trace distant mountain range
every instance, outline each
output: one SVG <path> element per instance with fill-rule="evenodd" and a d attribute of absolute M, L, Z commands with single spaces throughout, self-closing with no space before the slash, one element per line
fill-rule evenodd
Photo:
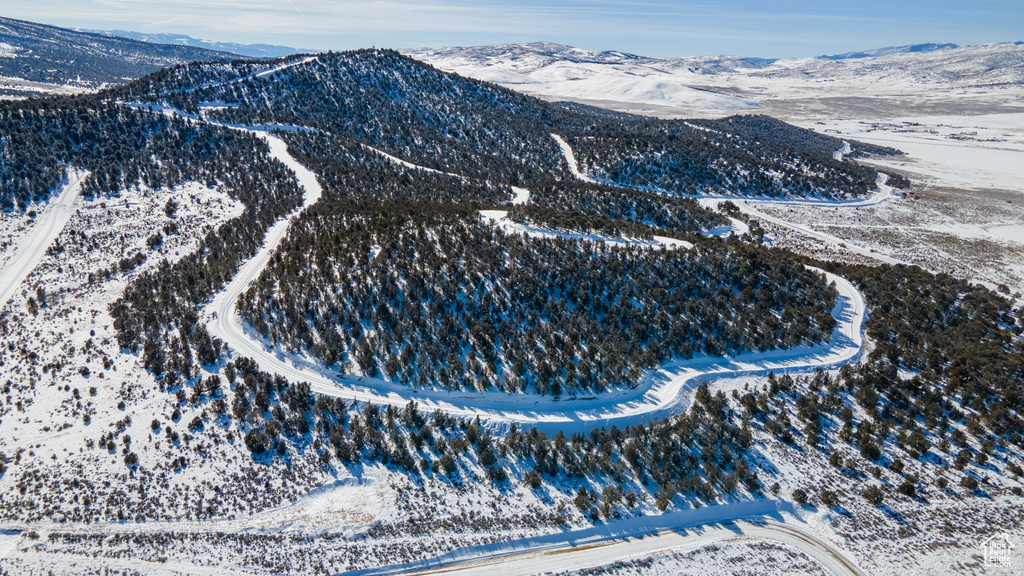
<path fill-rule="evenodd" d="M 124 82 L 172 65 L 195 61 L 230 60 L 240 58 L 237 54 L 189 46 L 147 43 L 142 41 L 100 34 L 78 31 L 6 18 L 0 18 L 0 96 L 15 97 L 60 93 L 72 93 L 95 90 L 105 85 Z"/>
<path fill-rule="evenodd" d="M 867 58 L 897 54 L 904 54 L 954 49 L 959 48 L 958 44 L 945 43 L 941 44 L 931 43 L 925 43 L 925 44 L 891 47 L 832 55 L 826 55 L 818 57 L 824 59 L 837 60 Z"/>
<path fill-rule="evenodd" d="M 142 41 L 147 43 L 186 46 L 230 53 L 252 58 L 277 58 L 307 51 L 285 46 L 258 43 L 254 44 L 244 44 L 202 40 L 187 35 L 163 33 L 147 33 L 119 30 L 95 32 L 99 33 Z"/>
<path fill-rule="evenodd" d="M 833 103 L 835 112 L 850 104 L 849 98 L 881 98 L 889 108 L 941 97 L 955 105 L 958 91 L 975 93 L 987 102 L 1001 97 L 1003 103 L 1017 101 L 1024 83 L 1024 43 L 1019 42 L 960 47 L 953 44 L 921 44 L 810 58 L 767 59 L 717 55 L 671 58 L 654 58 L 614 51 L 595 52 L 548 42 L 524 44 L 410 50 L 404 53 L 451 72 L 493 82 L 544 98 L 584 102 L 623 111 L 687 117 L 699 115 L 719 116 L 736 110 L 755 109 L 790 117 L 820 108 L 825 100 Z M 807 102 L 785 108 L 778 103 Z"/>
<path fill-rule="evenodd" d="M 969 46 L 935 43 L 891 47 L 808 58 L 774 59 L 720 55 L 667 58 L 654 58 L 617 51 L 590 51 L 551 42 L 408 50 L 403 53 L 447 71 L 490 82 L 550 100 L 573 101 L 621 111 L 669 117 L 719 117 L 739 111 L 755 111 L 797 121 L 848 111 L 851 105 L 862 106 L 861 111 L 895 114 L 911 111 L 959 110 L 968 105 L 988 112 L 1018 105 L 1024 98 L 1024 42 Z M 280 57 L 300 52 L 297 48 L 265 44 L 240 44 L 201 40 L 180 34 L 150 34 L 126 31 L 84 32 L 0 17 L 0 97 L 78 93 L 122 83 L 166 67 L 188 62 Z"/>

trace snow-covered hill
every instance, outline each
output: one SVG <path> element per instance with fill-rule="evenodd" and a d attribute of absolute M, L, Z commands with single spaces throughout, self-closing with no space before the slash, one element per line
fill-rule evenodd
<path fill-rule="evenodd" d="M 760 109 L 790 117 L 801 116 L 799 107 L 779 105 L 779 100 L 791 101 L 807 98 L 867 97 L 916 101 L 920 98 L 936 99 L 971 94 L 975 103 L 980 99 L 987 103 L 1019 100 L 1024 82 L 1024 42 L 959 47 L 952 45 L 924 45 L 889 48 L 834 56 L 776 60 L 715 55 L 673 58 L 653 58 L 613 51 L 596 52 L 545 42 L 531 44 L 413 50 L 406 53 L 448 71 L 497 83 L 545 98 L 593 102 L 618 110 L 679 116 L 722 115 L 731 111 Z"/>
<path fill-rule="evenodd" d="M 0 97 L 20 97 L 44 94 L 66 94 L 95 90 L 107 84 L 124 82 L 169 66 L 195 61 L 226 60 L 239 58 L 236 54 L 185 45 L 153 44 L 138 40 L 72 30 L 41 24 L 0 17 Z"/>
<path fill-rule="evenodd" d="M 710 57 L 686 59 L 657 59 L 614 51 L 594 52 L 547 42 L 529 44 L 489 46 L 466 48 L 445 48 L 411 51 L 406 54 L 448 71 L 500 84 L 510 88 L 539 96 L 598 102 L 605 101 L 698 107 L 721 110 L 737 110 L 757 107 L 754 101 L 743 97 L 711 91 L 699 86 L 704 75 L 737 70 L 758 70 L 770 65 L 770 61 L 755 59 L 724 57 Z"/>
<path fill-rule="evenodd" d="M 882 56 L 895 54 L 918 53 L 959 48 L 959 45 L 948 43 L 926 43 L 914 45 L 888 47 L 876 49 L 821 56 L 821 58 L 834 60 L 853 59 Z"/>

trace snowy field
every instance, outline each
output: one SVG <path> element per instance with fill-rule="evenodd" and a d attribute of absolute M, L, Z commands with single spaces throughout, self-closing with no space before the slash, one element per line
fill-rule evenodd
<path fill-rule="evenodd" d="M 625 112 L 672 118 L 719 117 L 737 113 L 762 113 L 786 119 L 813 118 L 890 118 L 899 116 L 944 115 L 1024 111 L 1020 98 L 1024 87 L 1024 45 L 1009 43 L 962 47 L 951 50 L 888 54 L 877 57 L 840 60 L 801 58 L 770 61 L 722 55 L 673 58 L 652 58 L 616 52 L 594 52 L 552 43 L 412 50 L 406 53 L 448 71 L 493 82 L 546 99 L 576 101 Z"/>
<path fill-rule="evenodd" d="M 1004 287 L 1009 294 L 1020 293 L 1024 286 L 1024 113 L 965 116 L 915 117 L 891 121 L 837 120 L 808 123 L 804 126 L 833 135 L 899 148 L 906 153 L 905 157 L 864 159 L 881 169 L 905 174 L 914 184 L 902 197 L 886 203 L 847 211 L 795 206 L 778 207 L 758 206 L 764 213 L 789 222 L 802 223 L 856 245 L 865 246 L 877 253 L 935 271 L 945 271 L 981 282 L 993 288 Z M 783 238 L 781 243 L 813 254 L 822 246 L 806 235 Z"/>

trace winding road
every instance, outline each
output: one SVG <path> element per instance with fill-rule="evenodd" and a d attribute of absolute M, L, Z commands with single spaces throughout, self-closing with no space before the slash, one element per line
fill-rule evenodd
<path fill-rule="evenodd" d="M 693 393 L 702 382 L 725 377 L 763 376 L 768 373 L 801 372 L 838 367 L 859 357 L 863 345 L 862 328 L 865 315 L 864 299 L 852 284 L 841 277 L 819 270 L 837 289 L 839 295 L 832 313 L 837 323 L 830 341 L 823 345 L 740 354 L 734 357 L 699 356 L 692 359 L 668 362 L 657 369 L 649 371 L 636 387 L 606 393 L 597 398 L 555 398 L 533 394 L 510 394 L 496 391 L 478 392 L 467 391 L 419 390 L 381 379 L 342 374 L 307 356 L 288 352 L 267 342 L 241 318 L 235 306 L 238 298 L 259 275 L 286 233 L 289 223 L 301 210 L 319 200 L 322 191 L 314 174 L 291 157 L 283 140 L 266 133 L 259 133 L 270 145 L 272 155 L 293 170 L 305 192 L 304 205 L 273 226 L 259 252 L 241 267 L 240 271 L 202 312 L 211 335 L 220 338 L 235 354 L 253 359 L 267 372 L 279 374 L 294 382 L 307 381 L 315 393 L 379 404 L 403 406 L 413 399 L 427 412 L 440 409 L 458 417 L 477 418 L 499 430 L 513 423 L 547 432 L 588 432 L 596 427 L 616 425 L 620 427 L 678 413 L 686 409 Z"/>
<path fill-rule="evenodd" d="M 596 399 L 554 398 L 523 394 L 418 391 L 382 380 L 341 375 L 311 359 L 287 353 L 268 344 L 242 320 L 235 305 L 239 297 L 260 274 L 287 232 L 292 219 L 321 198 L 322 190 L 314 174 L 289 155 L 285 142 L 267 132 L 249 129 L 267 141 L 271 155 L 293 170 L 305 193 L 303 204 L 269 229 L 258 253 L 243 264 L 234 278 L 202 311 L 211 335 L 221 338 L 237 354 L 255 359 L 263 370 L 280 374 L 293 381 L 306 381 L 319 394 L 401 406 L 415 399 L 423 410 L 442 409 L 456 416 L 477 417 L 498 428 L 513 423 L 549 430 L 582 431 L 614 424 L 622 426 L 678 413 L 686 408 L 697 384 L 719 378 L 763 375 L 767 373 L 834 368 L 858 359 L 863 347 L 862 329 L 866 311 L 863 296 L 845 279 L 820 270 L 839 292 L 832 315 L 838 321 L 829 344 L 743 354 L 731 358 L 703 357 L 667 363 L 649 372 L 636 388 L 613 392 Z M 406 572 L 458 574 L 533 574 L 543 571 L 596 567 L 623 559 L 704 546 L 714 542 L 746 538 L 780 541 L 797 547 L 836 575 L 862 576 L 862 572 L 841 550 L 803 529 L 779 522 L 783 511 L 792 513 L 791 503 L 771 500 L 756 500 L 607 523 L 587 529 L 457 550 L 441 557 L 406 566 L 393 566 L 361 572 L 367 574 Z M 0 307 L 6 306 L 70 219 L 86 173 L 72 172 L 62 191 L 47 206 L 0 274 Z M 555 134 L 575 176 L 591 181 L 577 169 L 570 147 Z M 528 201 L 529 191 L 515 188 L 515 203 Z"/>
<path fill-rule="evenodd" d="M 441 409 L 459 417 L 478 417 L 496 429 L 515 423 L 548 431 L 585 432 L 599 426 L 627 425 L 684 411 L 698 384 L 720 378 L 764 375 L 769 372 L 807 371 L 837 367 L 858 359 L 864 346 L 862 333 L 866 310 L 863 296 L 845 279 L 820 270 L 839 292 L 832 314 L 837 323 L 829 344 L 743 354 L 735 357 L 703 357 L 667 363 L 652 371 L 633 389 L 619 390 L 595 399 L 553 398 L 527 394 L 452 392 L 414 389 L 387 381 L 340 374 L 315 360 L 271 346 L 241 319 L 236 307 L 237 299 L 260 274 L 284 237 L 292 220 L 305 208 L 319 200 L 322 190 L 314 174 L 291 157 L 284 142 L 270 133 L 256 131 L 269 145 L 271 155 L 292 169 L 305 192 L 303 205 L 271 227 L 259 252 L 243 264 L 231 282 L 202 311 L 211 335 L 221 338 L 236 355 L 255 359 L 263 370 L 281 375 L 294 382 L 306 381 L 317 394 L 402 406 L 414 399 L 425 410 Z M 755 500 L 655 516 L 635 518 L 577 531 L 463 549 L 412 565 L 386 567 L 360 572 L 366 574 L 409 572 L 457 574 L 531 574 L 564 568 L 595 567 L 619 560 L 739 538 L 751 538 L 786 542 L 804 551 L 832 573 L 843 576 L 859 576 L 863 574 L 841 550 L 805 530 L 783 522 L 780 512 L 792 504 L 771 500 Z M 516 201 L 528 200 L 528 191 L 515 189 Z M 573 158 L 569 146 L 562 146 L 567 159 Z M 584 179 L 572 161 L 573 172 Z"/>
<path fill-rule="evenodd" d="M 693 393 L 700 384 L 717 378 L 762 376 L 768 373 L 804 372 L 838 367 L 860 357 L 863 342 L 861 331 L 865 314 L 864 299 L 846 279 L 825 272 L 828 281 L 835 283 L 839 296 L 832 312 L 837 324 L 829 344 L 742 354 L 731 358 L 702 356 L 687 360 L 669 362 L 647 373 L 635 388 L 615 390 L 596 398 L 555 398 L 533 394 L 508 394 L 501 392 L 414 390 L 407 386 L 378 379 L 339 374 L 308 357 L 288 353 L 264 341 L 238 314 L 231 296 L 241 294 L 247 283 L 232 284 L 205 312 L 211 335 L 221 338 L 236 354 L 255 359 L 263 370 L 281 375 L 294 382 L 307 381 L 315 393 L 379 404 L 402 406 L 414 399 L 424 411 L 440 409 L 459 417 L 476 418 L 499 429 L 513 423 L 547 432 L 587 432 L 598 427 L 625 426 L 659 417 L 667 417 L 685 410 Z M 260 269 L 247 263 L 239 277 L 255 278 Z"/>
<path fill-rule="evenodd" d="M 743 212 L 749 216 L 769 222 L 837 248 L 888 264 L 907 264 L 907 262 L 878 253 L 828 233 L 818 231 L 808 226 L 787 221 L 767 214 L 757 209 L 755 204 L 768 204 L 778 206 L 792 206 L 838 208 L 858 208 L 880 204 L 898 196 L 891 186 L 887 185 L 888 177 L 885 173 L 878 173 L 875 192 L 871 196 L 855 200 L 837 200 L 817 198 L 778 198 L 759 196 L 737 196 L 706 194 L 691 196 L 707 207 L 715 207 L 725 201 L 731 201 Z M 603 182 L 580 171 L 575 155 L 571 147 L 561 136 L 551 133 L 552 137 L 560 147 L 570 172 L 578 179 L 587 183 L 615 185 L 609 182 Z M 724 226 L 705 231 L 706 235 L 724 237 L 734 234 L 741 235 L 749 232 L 749 227 L 746 223 L 731 217 L 731 226 Z M 842 148 L 834 152 L 834 157 L 841 161 L 843 155 L 851 152 L 849 143 L 844 141 Z M 657 193 L 671 195 L 668 191 L 651 188 L 643 188 Z"/>
<path fill-rule="evenodd" d="M 733 357 L 703 357 L 667 363 L 648 373 L 637 387 L 587 399 L 547 397 L 486 392 L 419 390 L 377 379 L 340 374 L 318 361 L 271 346 L 241 318 L 234 304 L 252 281 L 258 277 L 283 238 L 292 219 L 319 199 L 322 192 L 314 174 L 291 157 L 284 142 L 268 133 L 260 133 L 270 146 L 271 154 L 293 170 L 305 192 L 303 206 L 273 226 L 257 254 L 243 265 L 239 272 L 202 312 L 211 334 L 222 339 L 235 354 L 255 359 L 263 370 L 281 375 L 292 381 L 306 381 L 317 394 L 402 406 L 414 399 L 425 410 L 441 409 L 459 417 L 476 417 L 498 429 L 514 423 L 547 431 L 586 432 L 596 427 L 623 426 L 685 411 L 698 384 L 721 378 L 765 375 L 769 372 L 803 372 L 837 367 L 858 359 L 863 349 L 863 324 L 867 309 L 862 295 L 847 279 L 819 270 L 839 291 L 832 314 L 838 323 L 828 344 L 744 354 Z M 740 538 L 769 540 L 791 544 L 816 560 L 826 570 L 840 576 L 863 576 L 856 563 L 838 548 L 807 531 L 785 522 L 778 512 L 790 503 L 770 500 L 755 500 L 657 516 L 648 516 L 572 532 L 456 550 L 444 556 L 405 566 L 390 566 L 359 572 L 363 574 L 406 573 L 453 574 L 533 574 L 559 569 L 595 567 L 621 560 Z M 516 200 L 525 201 L 528 191 L 515 190 Z"/>

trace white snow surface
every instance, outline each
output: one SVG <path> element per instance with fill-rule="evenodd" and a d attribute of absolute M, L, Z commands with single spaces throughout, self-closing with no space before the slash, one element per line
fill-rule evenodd
<path fill-rule="evenodd" d="M 805 125 L 805 127 L 842 137 L 880 145 L 894 147 L 906 153 L 905 157 L 878 157 L 865 160 L 880 167 L 907 172 L 928 184 L 971 189 L 997 189 L 1017 191 L 1024 194 L 1024 112 L 976 115 L 911 116 L 888 120 L 840 119 Z"/>
<path fill-rule="evenodd" d="M 1011 223 L 1009 224 L 998 224 L 986 227 L 985 230 L 990 234 L 999 238 L 1020 244 L 1024 244 L 1024 223 Z"/>
<path fill-rule="evenodd" d="M 482 218 L 497 225 L 508 232 L 524 234 L 532 238 L 560 238 L 578 240 L 590 242 L 602 242 L 608 245 L 623 246 L 637 246 L 647 248 L 663 248 L 670 249 L 683 248 L 687 249 L 693 247 L 692 243 L 682 240 L 656 235 L 650 240 L 634 238 L 613 237 L 592 232 L 584 232 L 552 229 L 533 224 L 524 224 L 511 221 L 507 217 L 507 211 L 501 210 L 481 210 L 480 214 Z"/>
<path fill-rule="evenodd" d="M 670 550 L 687 550 L 718 542 L 741 538 L 770 540 L 789 544 L 808 554 L 822 566 L 837 576 L 863 576 L 855 562 L 836 546 L 796 524 L 794 507 L 790 502 L 760 499 L 686 510 L 654 516 L 645 516 L 615 521 L 585 529 L 458 549 L 442 556 L 409 564 L 350 572 L 354 576 L 403 573 L 426 574 L 463 574 L 505 576 L 525 576 L 550 573 L 561 570 L 580 570 L 605 566 L 614 562 L 644 557 Z"/>
<path fill-rule="evenodd" d="M 557 44 L 541 42 L 528 44 L 409 50 L 405 53 L 445 70 L 496 83 L 523 92 L 550 99 L 582 101 L 630 112 L 683 117 L 721 116 L 742 111 L 774 110 L 780 100 L 815 100 L 821 98 L 881 98 L 896 104 L 909 98 L 934 101 L 938 91 L 947 91 L 948 101 L 965 98 L 1008 102 L 1020 97 L 1024 83 L 1024 44 L 1002 43 L 921 52 L 901 51 L 878 51 L 868 57 L 836 60 L 824 58 L 800 58 L 773 60 L 718 55 L 672 58 L 654 58 L 616 52 L 594 52 Z"/>
<path fill-rule="evenodd" d="M 19 47 L 4 42 L 0 42 L 0 58 L 16 58 L 20 49 Z"/>
<path fill-rule="evenodd" d="M 530 191 L 527 189 L 513 186 L 511 189 L 513 193 L 513 199 L 508 203 L 515 205 L 523 205 L 529 202 L 530 196 Z"/>
<path fill-rule="evenodd" d="M 14 296 L 24 280 L 34 269 L 46 252 L 47 248 L 54 242 L 73 215 L 73 208 L 80 194 L 82 181 L 89 173 L 75 170 L 69 170 L 66 180 L 60 192 L 46 206 L 35 222 L 30 233 L 20 240 L 14 254 L 0 271 L 0 308 L 5 307 L 10 299 Z"/>
<path fill-rule="evenodd" d="M 704 232 L 704 236 L 726 238 L 733 235 L 741 236 L 749 232 L 749 226 L 747 223 L 735 218 L 729 217 L 730 224 L 716 227 L 709 229 Z M 721 202 L 714 199 L 702 199 L 701 204 L 707 206 L 717 206 Z"/>

